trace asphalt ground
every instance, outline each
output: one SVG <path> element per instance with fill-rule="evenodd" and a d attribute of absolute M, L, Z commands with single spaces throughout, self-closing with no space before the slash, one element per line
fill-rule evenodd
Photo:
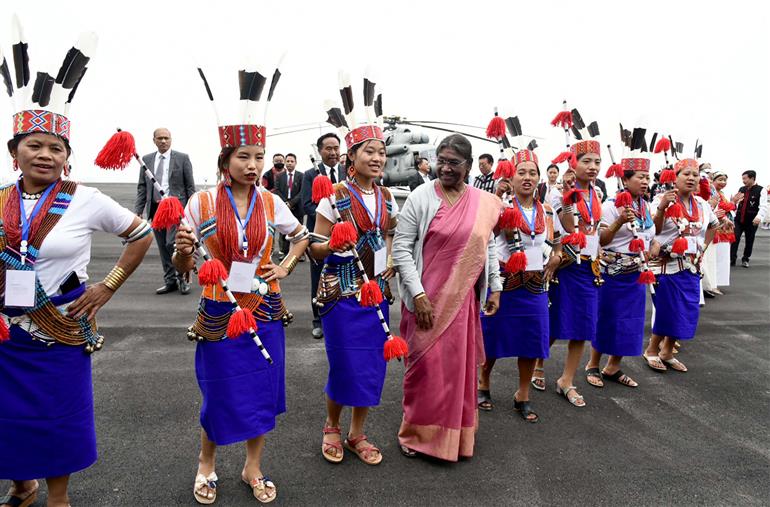
<path fill-rule="evenodd" d="M 624 359 L 623 369 L 641 384 L 636 390 L 611 383 L 602 389 L 591 388 L 582 377 L 575 380 L 588 405 L 576 409 L 555 393 L 553 382 L 560 373 L 566 351 L 565 345 L 557 342 L 546 365 L 547 392 L 533 392 L 531 400 L 542 421 L 527 425 L 511 407 L 517 376 L 514 359 L 498 361 L 492 377 L 493 412 L 481 413 L 474 458 L 456 463 L 403 458 L 398 451 L 396 437 L 401 418 L 403 363 L 390 363 L 381 404 L 370 412 L 366 433 L 382 450 L 385 459 L 379 467 L 367 466 L 349 453 L 341 465 L 327 464 L 320 454 L 327 363 L 322 341 L 310 338 L 309 265 L 302 262 L 282 286 L 286 304 L 296 317 L 286 333 L 287 414 L 280 416 L 276 429 L 269 434 L 262 467 L 279 488 L 275 505 L 767 505 L 770 498 L 770 381 L 770 332 L 769 233 L 759 232 L 750 269 L 734 268 L 726 295 L 709 301 L 702 311 L 697 338 L 684 344 L 679 358 L 689 366 L 689 373 L 654 373 L 638 358 Z M 199 411 L 201 400 L 194 373 L 194 346 L 184 335 L 196 312 L 198 287 L 189 295 L 154 295 L 162 280 L 159 257 L 154 243 L 143 264 L 98 316 L 106 348 L 92 356 L 99 460 L 93 467 L 72 475 L 70 493 L 73 506 L 196 505 L 192 493 L 199 446 Z M 218 449 L 219 505 L 244 506 L 258 503 L 239 479 L 246 451 L 239 443 Z M 101 234 L 95 237 L 89 273 L 93 280 L 100 280 L 114 264 L 122 247 L 118 239 Z M 101 189 L 131 209 L 135 190 L 132 185 L 100 184 Z M 398 330 L 399 304 L 391 309 L 391 323 Z M 36 505 L 45 505 L 44 483 Z M 343 418 L 343 430 L 349 419 L 349 410 Z"/>

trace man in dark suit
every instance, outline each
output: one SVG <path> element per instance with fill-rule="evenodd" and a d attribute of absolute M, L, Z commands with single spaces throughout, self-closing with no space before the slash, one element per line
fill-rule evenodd
<path fill-rule="evenodd" d="M 737 204 L 734 223 L 735 229 L 734 233 L 736 239 L 731 245 L 731 257 L 730 262 L 731 266 L 735 266 L 737 258 L 741 237 L 745 232 L 745 244 L 741 261 L 744 268 L 749 268 L 749 262 L 757 229 L 759 225 L 763 220 L 767 211 L 767 195 L 762 186 L 756 184 L 756 171 L 749 170 L 742 173 L 743 184 L 734 200 Z"/>
<path fill-rule="evenodd" d="M 285 170 L 278 174 L 275 186 L 276 193 L 287 205 L 297 220 L 302 223 L 304 215 L 301 200 L 301 196 L 303 173 L 296 170 L 296 155 L 292 153 L 288 153 L 285 157 Z M 289 242 L 282 233 L 279 237 L 279 242 L 280 254 L 283 255 L 289 251 Z"/>
<path fill-rule="evenodd" d="M 179 198 L 184 207 L 195 192 L 195 186 L 192 167 L 188 155 L 180 152 L 171 150 L 171 134 L 167 128 L 157 128 L 153 134 L 153 140 L 157 148 L 156 152 L 145 155 L 143 160 L 167 195 Z M 156 294 L 164 294 L 178 290 L 183 294 L 188 294 L 190 290 L 189 283 L 182 275 L 176 272 L 171 260 L 173 252 L 176 228 L 171 228 L 167 230 L 154 230 L 155 237 L 160 253 L 164 274 L 164 285 L 156 290 Z M 135 208 L 135 213 L 139 216 L 146 214 L 149 221 L 154 217 L 161 195 L 155 190 L 151 180 L 142 172 L 139 178 Z"/>
<path fill-rule="evenodd" d="M 431 181 L 436 177 L 431 172 L 428 159 L 423 157 L 418 160 L 417 167 L 417 172 L 409 178 L 409 186 L 411 192 L 420 185 Z"/>
<path fill-rule="evenodd" d="M 307 217 L 306 227 L 311 232 L 315 229 L 316 211 L 316 205 L 312 200 L 312 190 L 313 180 L 320 174 L 329 176 L 333 183 L 345 181 L 345 169 L 338 164 L 340 156 L 340 139 L 335 133 L 327 133 L 318 138 L 316 145 L 323 163 L 304 172 L 301 191 L 303 212 Z M 322 264 L 311 259 L 311 305 L 313 313 L 313 323 L 312 336 L 317 339 L 323 338 L 323 334 L 318 309 L 312 302 L 316 295 L 322 268 Z"/>

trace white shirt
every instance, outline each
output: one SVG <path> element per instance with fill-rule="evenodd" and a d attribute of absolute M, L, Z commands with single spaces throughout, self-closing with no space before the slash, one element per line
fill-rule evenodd
<path fill-rule="evenodd" d="M 321 215 L 332 223 L 336 223 L 336 219 L 334 215 L 329 198 L 324 198 L 319 203 L 316 209 L 316 213 Z M 362 197 L 367 208 L 376 215 L 376 194 L 365 194 L 359 191 L 359 193 Z M 390 211 L 389 215 L 391 219 L 397 216 L 399 211 L 398 203 L 394 197 L 390 202 Z M 335 253 L 335 255 L 346 257 L 354 255 L 352 251 L 341 253 Z M 356 199 L 352 195 L 350 199 Z"/>
<path fill-rule="evenodd" d="M 330 179 L 334 174 L 334 178 L 333 182 L 336 183 L 342 183 L 339 179 L 339 174 L 338 174 L 336 166 L 335 167 L 331 167 L 325 164 L 325 163 L 321 163 L 325 169 L 326 174 Z"/>
<path fill-rule="evenodd" d="M 290 171 L 286 170 L 287 178 L 287 198 L 291 199 L 292 195 L 292 190 L 293 182 L 294 182 L 292 178 L 297 178 L 297 175 L 293 174 L 297 171 L 295 170 Z"/>
<path fill-rule="evenodd" d="M 426 174 L 420 173 L 424 182 L 427 183 L 428 183 L 431 181 L 429 173 L 424 173 Z"/>
<path fill-rule="evenodd" d="M 539 249 L 542 253 L 547 236 L 547 226 L 542 233 L 536 235 L 533 242 L 531 235 L 522 233 L 521 234 L 522 243 L 526 252 L 533 249 Z M 495 243 L 499 262 L 506 263 L 511 256 L 508 246 L 506 234 L 502 231 L 495 237 Z M 524 210 L 528 217 L 531 211 Z"/>
<path fill-rule="evenodd" d="M 699 217 L 698 221 L 692 225 L 693 229 L 693 235 L 696 239 L 699 250 L 702 250 L 705 240 L 706 230 L 710 224 L 717 225 L 718 221 L 715 215 L 711 209 L 710 205 L 699 196 L 694 196 L 695 201 L 699 209 Z M 662 246 L 671 245 L 679 235 L 677 226 L 673 220 L 669 218 L 664 218 L 663 226 L 661 232 L 654 237 Z M 653 200 L 651 209 L 657 210 L 660 200 L 660 195 Z M 689 201 L 685 204 L 689 207 Z"/>
<path fill-rule="evenodd" d="M 616 233 L 611 242 L 603 247 L 604 249 L 620 253 L 630 253 L 629 246 L 633 236 L 629 223 L 625 223 Z M 600 222 L 600 226 L 609 226 L 615 222 L 620 215 L 620 211 L 615 205 L 615 199 L 608 199 L 602 206 L 602 217 Z M 655 227 L 653 222 L 651 226 L 643 230 L 638 228 L 638 234 L 648 245 L 655 236 Z M 652 216 L 654 210 L 649 203 L 645 202 L 645 206 Z"/>
<path fill-rule="evenodd" d="M 278 195 L 264 189 L 264 187 L 258 186 L 258 190 L 262 199 L 272 199 L 274 204 L 274 223 L 272 224 L 281 234 L 288 235 L 292 233 L 300 224 L 291 212 L 288 207 L 281 199 Z M 198 237 L 200 238 L 199 229 L 201 223 L 200 202 L 200 193 L 207 192 L 210 196 L 214 210 L 216 205 L 217 186 L 207 190 L 195 193 L 189 200 L 186 207 L 185 212 L 186 219 L 194 229 Z M 263 256 L 267 239 L 270 232 L 268 227 L 266 227 L 264 238 L 257 256 L 257 260 Z M 243 229 L 237 219 L 236 224 L 238 237 L 243 237 Z"/>
<path fill-rule="evenodd" d="M 119 235 L 129 228 L 136 216 L 133 212 L 121 206 L 110 197 L 102 193 L 96 188 L 78 185 L 69 207 L 55 226 L 43 241 L 34 269 L 38 279 L 49 296 L 57 294 L 60 286 L 70 275 L 74 271 L 82 283 L 88 280 L 87 267 L 90 261 L 92 236 L 95 231 L 99 231 Z M 28 219 L 38 200 L 23 200 Z"/>
<path fill-rule="evenodd" d="M 164 153 L 156 152 L 154 169 L 154 174 L 156 179 L 166 195 L 168 195 L 169 187 L 169 164 L 170 160 L 171 150 L 169 149 Z M 162 161 L 163 163 L 163 173 L 160 179 L 158 177 L 158 171 L 159 165 L 161 161 L 161 155 L 164 157 Z"/>

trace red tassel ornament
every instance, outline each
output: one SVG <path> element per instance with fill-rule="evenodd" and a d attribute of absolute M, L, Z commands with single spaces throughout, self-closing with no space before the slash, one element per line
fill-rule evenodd
<path fill-rule="evenodd" d="M 492 139 L 499 139 L 505 136 L 506 130 L 505 120 L 501 117 L 496 114 L 489 123 L 486 130 L 486 134 L 487 138 Z"/>
<path fill-rule="evenodd" d="M 494 174 L 494 179 L 507 178 L 512 178 L 515 173 L 515 168 L 512 162 L 508 160 L 500 160 L 498 162 L 496 170 Z"/>
<path fill-rule="evenodd" d="M 638 283 L 648 285 L 654 284 L 656 280 L 653 272 L 649 270 L 646 270 L 641 272 L 638 279 Z"/>
<path fill-rule="evenodd" d="M 674 202 L 666 209 L 665 213 L 665 217 L 675 219 L 684 218 L 685 217 L 683 206 L 678 202 Z"/>
<path fill-rule="evenodd" d="M 644 251 L 644 241 L 640 238 L 633 238 L 629 244 L 629 251 L 633 253 L 639 253 Z"/>
<path fill-rule="evenodd" d="M 524 222 L 523 216 L 518 208 L 519 207 L 507 207 L 503 212 L 498 223 L 500 229 L 518 229 L 522 227 Z"/>
<path fill-rule="evenodd" d="M 699 190 L 698 195 L 703 199 L 708 201 L 711 196 L 711 187 L 709 182 L 707 178 L 701 178 L 699 184 Z"/>
<path fill-rule="evenodd" d="M 659 154 L 657 153 L 666 152 L 671 149 L 671 145 L 670 140 L 666 137 L 661 137 L 657 142 L 654 148 L 654 153 Z"/>
<path fill-rule="evenodd" d="M 163 229 L 167 229 L 171 227 L 178 226 L 184 214 L 184 209 L 181 203 L 177 197 L 166 197 L 160 201 L 154 217 L 152 221 L 153 228 L 157 230 Z"/>
<path fill-rule="evenodd" d="M 204 262 L 198 270 L 198 279 L 200 284 L 205 286 L 216 285 L 222 280 L 228 280 L 228 273 L 225 267 L 221 261 L 217 259 L 211 259 Z"/>
<path fill-rule="evenodd" d="M 408 343 L 402 338 L 397 336 L 393 336 L 389 339 L 385 341 L 384 348 L 384 357 L 386 361 L 390 361 L 392 359 L 396 359 L 404 357 L 408 354 Z"/>
<path fill-rule="evenodd" d="M 371 307 L 375 307 L 379 305 L 383 302 L 383 295 L 377 282 L 373 280 L 370 280 L 361 286 L 360 293 L 360 302 L 361 306 Z"/>
<path fill-rule="evenodd" d="M 8 327 L 3 318 L 0 318 L 0 343 L 7 341 L 10 339 L 10 332 Z"/>
<path fill-rule="evenodd" d="M 333 250 L 339 250 L 348 242 L 356 243 L 358 238 L 357 230 L 353 224 L 349 222 L 339 222 L 333 226 L 329 243 L 329 247 Z"/>
<path fill-rule="evenodd" d="M 314 178 L 312 188 L 312 193 L 311 197 L 313 202 L 317 204 L 324 198 L 328 198 L 334 194 L 334 188 L 332 183 L 328 176 L 323 175 L 319 175 Z"/>
<path fill-rule="evenodd" d="M 613 177 L 620 178 L 622 177 L 624 172 L 621 165 L 619 164 L 612 164 L 608 169 L 605 176 L 609 178 Z"/>
<path fill-rule="evenodd" d="M 95 165 L 103 169 L 120 170 L 124 169 L 131 161 L 134 157 L 136 150 L 134 137 L 128 132 L 119 130 L 108 141 L 99 153 L 95 160 Z"/>
<path fill-rule="evenodd" d="M 232 339 L 237 338 L 247 333 L 252 329 L 256 331 L 257 325 L 253 315 L 251 312 L 243 309 L 237 309 L 230 317 L 227 328 L 227 336 Z"/>
<path fill-rule="evenodd" d="M 736 211 L 736 206 L 734 203 L 727 201 L 720 201 L 719 205 L 718 207 L 726 212 Z"/>
<path fill-rule="evenodd" d="M 573 153 L 570 151 L 564 151 L 566 152 L 562 152 L 555 157 L 551 162 L 553 164 L 558 164 L 567 161 L 571 160 Z"/>
<path fill-rule="evenodd" d="M 633 201 L 631 194 L 627 191 L 623 191 L 618 193 L 615 197 L 615 207 L 620 208 L 632 205 Z"/>
<path fill-rule="evenodd" d="M 679 255 L 683 255 L 687 249 L 687 240 L 683 237 L 678 237 L 674 242 L 672 246 L 672 252 Z"/>
<path fill-rule="evenodd" d="M 525 271 L 527 266 L 527 262 L 526 253 L 523 251 L 519 251 L 513 253 L 505 264 L 505 268 L 507 272 L 512 273 L 517 273 Z"/>
<path fill-rule="evenodd" d="M 564 203 L 568 203 L 575 204 L 583 200 L 583 196 L 579 189 L 571 189 L 564 193 L 562 198 Z"/>
<path fill-rule="evenodd" d="M 672 169 L 665 169 L 661 172 L 660 179 L 660 183 L 665 185 L 666 184 L 670 184 L 675 183 L 676 179 L 676 172 Z"/>
<path fill-rule="evenodd" d="M 560 126 L 563 128 L 571 128 L 573 125 L 573 119 L 571 111 L 561 111 L 555 116 L 551 122 L 551 125 L 555 127 Z"/>
<path fill-rule="evenodd" d="M 587 239 L 584 233 L 580 232 L 576 232 L 563 237 L 562 242 L 564 244 L 569 244 L 581 249 L 585 248 L 587 244 Z"/>

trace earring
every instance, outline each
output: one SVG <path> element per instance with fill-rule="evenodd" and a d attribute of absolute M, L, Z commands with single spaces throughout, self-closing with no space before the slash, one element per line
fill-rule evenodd
<path fill-rule="evenodd" d="M 13 160 L 13 169 L 14 171 L 18 171 L 19 169 L 18 161 L 15 157 Z"/>

